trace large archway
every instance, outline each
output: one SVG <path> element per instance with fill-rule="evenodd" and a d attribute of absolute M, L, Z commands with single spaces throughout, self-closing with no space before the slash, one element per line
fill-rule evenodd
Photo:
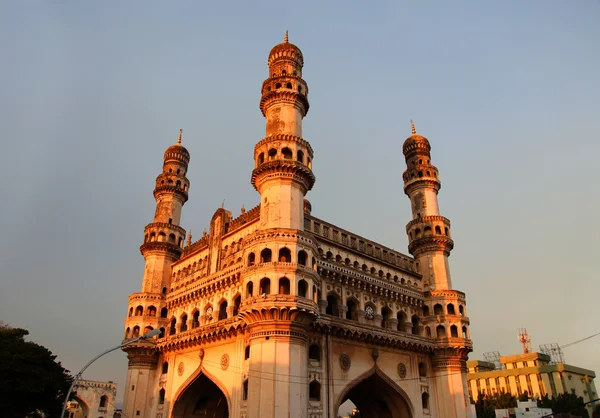
<path fill-rule="evenodd" d="M 188 418 L 202 416 L 213 418 L 229 418 L 229 413 L 228 402 L 226 396 L 218 386 L 202 372 L 180 395 L 173 406 L 172 418 Z"/>
<path fill-rule="evenodd" d="M 413 416 L 411 407 L 404 394 L 394 384 L 389 382 L 377 372 L 373 371 L 370 375 L 360 380 L 343 395 L 339 401 L 338 406 L 349 400 L 354 404 L 360 413 L 362 418 L 410 418 Z"/>

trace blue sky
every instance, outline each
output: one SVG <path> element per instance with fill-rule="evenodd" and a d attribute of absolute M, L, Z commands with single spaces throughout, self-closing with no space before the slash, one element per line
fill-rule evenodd
<path fill-rule="evenodd" d="M 532 333 L 533 346 L 554 342 L 564 344 L 599 332 L 597 300 L 600 289 L 596 264 L 600 228 L 596 170 L 600 148 L 598 108 L 600 50 L 599 1 L 516 1 L 488 2 L 465 1 L 293 2 L 0 2 L 0 53 L 3 63 L 0 73 L 1 208 L 0 273 L 0 321 L 31 330 L 31 339 L 50 348 L 74 374 L 95 354 L 121 341 L 128 295 L 140 289 L 144 262 L 138 250 L 145 226 L 154 217 L 153 182 L 161 169 L 163 149 L 175 142 L 180 127 L 190 154 L 190 199 L 184 208 L 182 224 L 198 236 L 222 201 L 234 214 L 258 204 L 258 196 L 250 184 L 253 147 L 264 135 L 264 120 L 258 108 L 261 83 L 268 75 L 266 61 L 269 50 L 290 30 L 290 40 L 303 50 L 311 107 L 304 124 L 304 137 L 315 148 L 314 171 L 318 182 L 308 196 L 315 216 L 407 253 L 405 225 L 410 219 L 410 205 L 402 189 L 403 158 L 400 147 L 410 132 L 410 118 L 432 144 L 432 161 L 439 169 L 443 185 L 439 197 L 442 214 L 452 221 L 455 248 L 450 259 L 454 287 L 466 292 L 476 359 L 495 349 L 506 355 L 520 352 L 516 329 L 524 326 Z M 87 370 L 84 378 L 117 381 L 121 398 L 127 363 L 124 353 L 113 353 Z M 600 371 L 600 337 L 565 349 L 566 361 L 578 366 Z"/>

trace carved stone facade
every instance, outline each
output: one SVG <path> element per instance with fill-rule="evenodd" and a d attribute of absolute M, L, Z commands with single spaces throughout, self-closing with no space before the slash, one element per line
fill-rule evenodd
<path fill-rule="evenodd" d="M 115 410 L 115 402 L 117 391 L 117 387 L 115 383 L 84 380 L 80 380 L 73 386 L 72 396 L 73 400 L 68 402 L 65 416 L 68 418 L 112 418 Z"/>
<path fill-rule="evenodd" d="M 300 49 L 286 40 L 272 49 L 268 59 L 269 77 L 263 84 L 260 109 L 266 119 L 266 136 L 256 144 L 251 182 L 260 195 L 260 204 L 235 218 L 225 207 L 217 209 L 210 223 L 210 231 L 194 242 L 179 225 L 182 207 L 188 197 L 189 182 L 186 177 L 190 155 L 180 141 L 166 150 L 162 174 L 158 176 L 154 193 L 157 203 L 155 221 L 147 226 L 141 251 L 146 261 L 141 293 L 131 294 L 125 324 L 125 340 L 156 328 L 163 330 L 159 337 L 124 347 L 130 359 L 123 412 L 130 417 L 189 417 L 193 416 L 266 418 L 285 417 L 336 417 L 340 405 L 350 399 L 365 417 L 466 417 L 468 401 L 465 362 L 472 348 L 464 293 L 452 289 L 447 259 L 453 246 L 449 220 L 439 215 L 437 200 L 440 184 L 437 168 L 430 164 L 430 142 L 415 132 L 405 141 L 403 150 L 408 168 L 404 174 L 404 191 L 409 196 L 414 218 L 407 225 L 410 257 L 311 215 L 312 206 L 304 197 L 316 182 L 312 169 L 314 150 L 302 136 L 302 121 L 309 109 L 307 83 L 302 79 L 303 57 Z"/>

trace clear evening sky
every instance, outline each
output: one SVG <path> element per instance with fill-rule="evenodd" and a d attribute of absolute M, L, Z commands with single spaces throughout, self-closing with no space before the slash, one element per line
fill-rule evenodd
<path fill-rule="evenodd" d="M 0 2 L 0 142 L 0 193 L 0 321 L 31 330 L 30 339 L 50 348 L 74 375 L 94 355 L 122 341 L 128 294 L 140 291 L 144 263 L 138 249 L 154 211 L 153 186 L 162 164 L 162 155 L 183 127 L 183 142 L 190 152 L 190 199 L 184 207 L 182 225 L 198 239 L 222 201 L 235 214 L 260 202 L 250 183 L 254 145 L 264 136 L 264 120 L 258 108 L 261 83 L 268 75 L 266 59 L 270 48 L 283 41 L 284 30 L 303 51 L 311 108 L 304 122 L 304 136 L 315 149 L 314 167 L 317 183 L 309 195 L 314 215 L 407 254 L 406 224 L 410 219 L 410 204 L 402 189 L 402 143 L 410 133 L 410 118 L 432 144 L 432 162 L 439 168 L 442 185 L 439 197 L 442 215 L 451 219 L 455 248 L 450 258 L 453 285 L 466 293 L 476 360 L 485 352 L 498 350 L 504 355 L 520 353 L 516 330 L 524 325 L 532 335 L 534 349 L 545 343 L 565 344 L 600 331 L 598 322 L 600 207 L 598 188 L 600 52 L 600 1 L 433 1 L 177 2 L 141 1 L 76 2 L 61 1 Z M 116 381 L 122 398 L 127 365 L 125 353 L 116 352 L 100 360 L 83 375 L 87 379 Z M 564 350 L 568 363 L 600 372 L 600 336 Z"/>

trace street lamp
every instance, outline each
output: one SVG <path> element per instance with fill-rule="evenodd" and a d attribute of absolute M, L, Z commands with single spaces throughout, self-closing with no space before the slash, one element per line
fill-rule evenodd
<path fill-rule="evenodd" d="M 81 377 L 83 373 L 91 364 L 104 355 L 140 340 L 145 340 L 161 334 L 161 329 L 155 329 L 150 331 L 139 337 L 135 338 L 103 352 L 95 357 L 84 366 L 75 377 L 67 393 L 65 400 L 63 404 L 62 412 L 59 418 L 64 418 L 66 407 L 68 401 L 73 388 L 75 384 Z"/>

